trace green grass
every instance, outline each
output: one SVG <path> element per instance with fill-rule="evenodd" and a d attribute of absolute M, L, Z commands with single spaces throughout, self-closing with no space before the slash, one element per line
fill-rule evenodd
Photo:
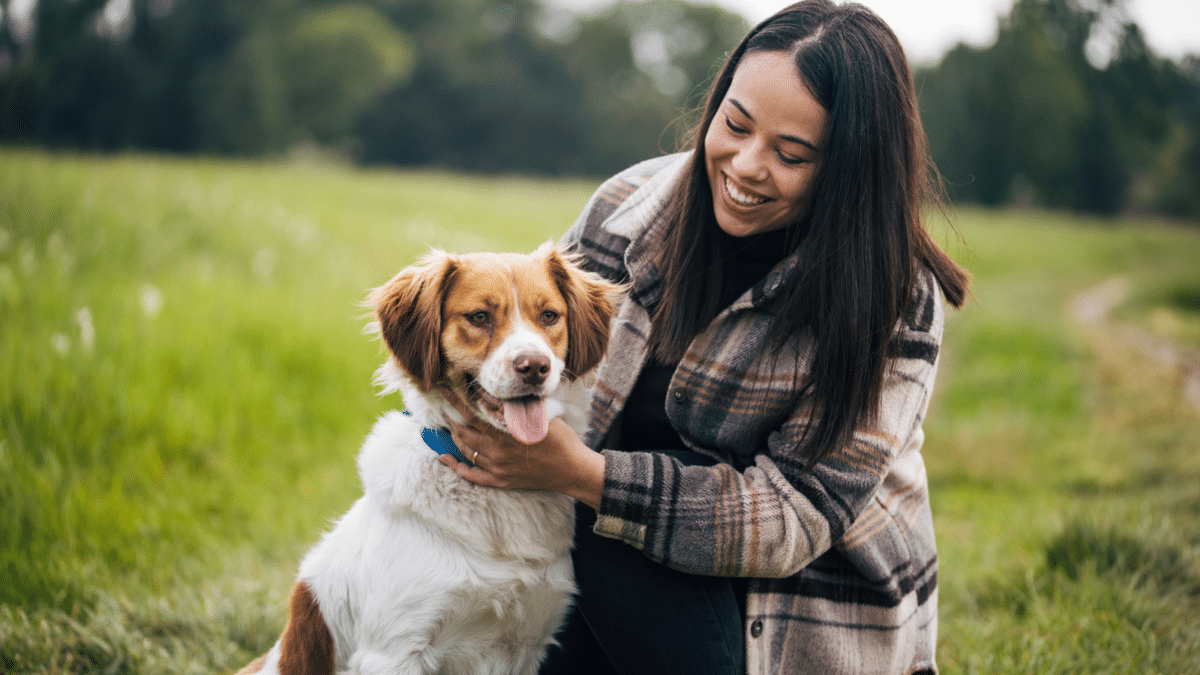
<path fill-rule="evenodd" d="M 504 247 L 530 250 L 571 223 L 594 186 L 414 173 L 353 173 L 336 169 L 136 158 L 97 159 L 8 150 L 0 156 L 0 470 L 0 672 L 209 672 L 228 668 L 270 645 L 282 627 L 282 601 L 300 554 L 360 493 L 354 458 L 376 415 L 400 402 L 378 399 L 370 381 L 383 356 L 375 340 L 364 335 L 360 299 L 433 244 L 462 251 Z"/>
<path fill-rule="evenodd" d="M 138 157 L 97 158 L 3 149 L 0 165 L 0 505 L 0 673 L 229 673 L 269 646 L 282 628 L 284 602 L 299 556 L 360 493 L 353 457 L 376 415 L 400 402 L 376 397 L 370 379 L 382 356 L 357 302 L 431 245 L 454 250 L 529 249 L 562 233 L 580 211 L 595 183 L 468 177 L 442 174 Z M 1134 290 L 1116 316 L 1159 330 L 1177 318 L 1175 338 L 1186 342 L 1197 308 L 1200 230 L 1128 221 L 1101 222 L 1041 213 L 963 212 L 955 220 L 970 248 L 951 247 L 975 274 L 975 302 L 949 319 L 939 389 L 928 421 L 926 453 L 941 557 L 939 662 L 946 673 L 1175 673 L 1200 671 L 1200 415 L 1179 401 L 1174 374 L 1160 369 L 1103 331 L 1078 327 L 1066 312 L 1071 295 L 1120 274 Z"/>
<path fill-rule="evenodd" d="M 971 250 L 959 254 L 976 275 L 976 303 L 949 318 L 940 388 L 927 423 L 927 459 L 941 562 L 939 663 L 946 673 L 1200 673 L 1200 414 L 1180 399 L 1177 374 L 1146 360 L 1106 330 L 1078 326 L 1068 312 L 1071 296 L 1117 275 L 1130 279 L 1133 295 L 1117 315 L 1140 322 L 1172 283 L 1184 288 L 1200 257 L 1200 231 L 1129 221 L 1090 221 L 1051 215 L 963 211 L 960 223 Z"/>

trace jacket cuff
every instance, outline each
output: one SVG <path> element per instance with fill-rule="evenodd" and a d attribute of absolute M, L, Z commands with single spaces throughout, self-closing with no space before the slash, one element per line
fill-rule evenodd
<path fill-rule="evenodd" d="M 647 530 L 647 516 L 652 509 L 654 468 L 652 455 L 648 453 L 631 453 L 612 450 L 601 450 L 606 460 L 605 479 L 594 532 L 599 535 L 619 540 L 640 549 L 644 546 Z"/>

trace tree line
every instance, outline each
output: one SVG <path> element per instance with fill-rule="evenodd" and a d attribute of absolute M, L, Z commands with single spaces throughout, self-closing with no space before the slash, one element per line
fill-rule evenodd
<path fill-rule="evenodd" d="M 597 15 L 579 16 L 526 0 L 39 0 L 30 16 L 16 15 L 11 1 L 0 5 L 0 142 L 105 151 L 132 149 L 253 157 L 280 156 L 298 147 L 315 147 L 367 164 L 434 166 L 467 171 L 601 176 L 680 145 L 692 129 L 694 111 L 723 57 L 749 29 L 742 18 L 722 9 L 675 0 L 621 1 Z M 1200 64 L 1194 57 L 1177 63 L 1154 55 L 1117 0 L 1018 0 L 991 47 L 958 46 L 936 65 L 915 72 L 931 149 L 953 199 L 992 205 L 1020 203 L 1108 214 L 1135 208 L 1200 218 Z"/>
<path fill-rule="evenodd" d="M 952 195 L 958 200 L 994 205 L 1018 203 L 1112 215 L 1132 208 L 1200 219 L 1200 60 L 1194 54 L 1177 63 L 1154 55 L 1138 26 L 1127 19 L 1120 0 L 1018 0 L 1009 15 L 1001 19 L 995 44 L 981 49 L 959 44 L 934 67 L 916 71 L 922 113 L 934 158 Z"/>
<path fill-rule="evenodd" d="M 597 17 L 578 17 L 544 8 L 534 0 L 131 0 L 128 13 L 112 23 L 104 14 L 115 0 L 39 0 L 31 36 L 20 43 L 9 29 L 0 57 L 0 139 L 105 151 L 129 148 L 251 156 L 279 155 L 298 145 L 316 145 L 366 163 L 438 166 L 461 170 L 601 175 L 661 150 L 672 150 L 685 113 L 728 48 L 747 30 L 744 19 L 723 10 L 671 0 L 619 4 Z"/>

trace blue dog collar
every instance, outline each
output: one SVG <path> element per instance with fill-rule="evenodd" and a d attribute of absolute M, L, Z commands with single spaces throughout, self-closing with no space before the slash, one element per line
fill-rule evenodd
<path fill-rule="evenodd" d="M 450 454 L 458 461 L 470 467 L 475 466 L 461 451 L 453 441 L 450 431 L 445 428 L 426 427 L 421 430 L 421 437 L 425 444 L 439 455 Z M 402 414 L 411 415 L 406 409 Z"/>

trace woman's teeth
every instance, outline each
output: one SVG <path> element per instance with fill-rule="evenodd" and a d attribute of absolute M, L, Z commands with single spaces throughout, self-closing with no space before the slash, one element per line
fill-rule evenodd
<path fill-rule="evenodd" d="M 724 182 L 726 191 L 733 200 L 740 205 L 749 206 L 755 206 L 771 200 L 765 197 L 753 197 L 740 192 L 732 183 L 726 175 Z"/>

